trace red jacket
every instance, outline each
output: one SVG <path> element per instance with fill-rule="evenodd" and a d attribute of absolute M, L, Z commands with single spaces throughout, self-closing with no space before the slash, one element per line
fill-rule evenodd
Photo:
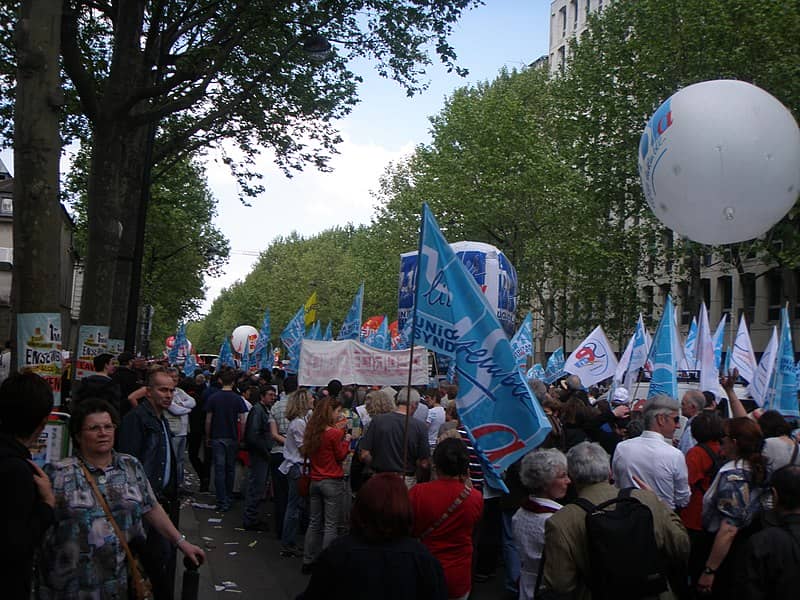
<path fill-rule="evenodd" d="M 344 472 L 341 464 L 349 452 L 349 443 L 344 440 L 345 430 L 337 428 L 329 428 L 323 432 L 320 448 L 310 457 L 311 469 L 311 480 L 316 481 L 340 478 L 344 478 Z"/>

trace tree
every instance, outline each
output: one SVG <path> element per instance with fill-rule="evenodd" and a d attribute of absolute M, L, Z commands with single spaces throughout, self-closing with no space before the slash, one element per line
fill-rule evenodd
<path fill-rule="evenodd" d="M 148 145 L 157 127 L 158 137 L 151 160 L 165 168 L 178 158 L 231 140 L 241 156 L 224 158 L 238 177 L 246 196 L 261 192 L 253 159 L 265 148 L 274 152 L 275 160 L 288 173 L 310 163 L 324 170 L 339 138 L 332 121 L 346 114 L 356 101 L 359 78 L 348 68 L 354 58 L 370 58 L 380 73 L 395 80 L 412 93 L 424 87 L 422 67 L 430 61 L 427 48 L 432 43 L 439 58 L 453 70 L 455 54 L 446 39 L 460 12 L 479 3 L 475 0 L 454 0 L 432 3 L 411 1 L 387 3 L 381 0 L 294 2 L 191 0 L 65 0 L 61 47 L 64 65 L 85 121 L 77 120 L 75 133 L 91 136 L 92 151 L 87 210 L 89 227 L 85 293 L 82 303 L 82 322 L 111 323 L 113 335 L 121 329 L 119 315 L 125 313 L 111 302 L 125 298 L 137 234 L 134 224 L 141 220 L 144 175 L 150 170 Z M 311 63 L 303 49 L 319 51 L 326 38 L 335 42 L 322 63 Z"/>

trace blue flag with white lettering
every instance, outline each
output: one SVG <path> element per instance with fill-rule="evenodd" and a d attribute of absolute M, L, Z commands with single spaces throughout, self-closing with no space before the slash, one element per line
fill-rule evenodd
<path fill-rule="evenodd" d="M 365 341 L 366 344 L 380 350 L 391 350 L 391 338 L 388 326 L 388 318 L 384 315 L 383 319 L 380 324 L 377 330 L 371 333 Z"/>
<path fill-rule="evenodd" d="M 273 361 L 269 355 L 269 347 L 271 332 L 271 323 L 269 309 L 266 309 L 262 322 L 262 324 L 256 344 L 254 352 L 255 356 L 255 363 L 259 369 L 271 367 Z"/>
<path fill-rule="evenodd" d="M 537 379 L 543 381 L 545 376 L 545 371 L 543 367 L 538 363 L 534 363 L 532 367 L 527 372 L 526 376 L 528 380 Z"/>
<path fill-rule="evenodd" d="M 169 365 L 175 365 L 178 361 L 179 356 L 187 356 L 189 353 L 188 343 L 185 332 L 185 324 L 181 324 L 176 333 L 173 345 L 168 354 L 168 361 Z"/>
<path fill-rule="evenodd" d="M 520 369 L 524 369 L 527 363 L 527 359 L 533 352 L 532 323 L 532 314 L 530 310 L 511 340 L 511 345 L 515 358 Z"/>
<path fill-rule="evenodd" d="M 414 342 L 455 358 L 459 392 L 456 400 L 460 417 L 483 460 L 487 483 L 499 489 L 505 489 L 499 473 L 525 454 L 542 443 L 551 430 L 549 422 L 518 367 L 509 341 L 492 308 L 473 278 L 445 240 L 429 208 L 425 204 L 423 211 L 415 308 Z"/>
<path fill-rule="evenodd" d="M 406 319 L 403 329 L 400 331 L 399 338 L 396 345 L 394 349 L 397 350 L 406 350 L 410 348 L 410 341 L 412 333 L 412 329 L 413 321 L 410 319 Z"/>
<path fill-rule="evenodd" d="M 231 367 L 235 367 L 235 363 L 231 346 L 230 339 L 226 337 L 220 349 L 218 359 L 218 367 L 223 366 Z"/>
<path fill-rule="evenodd" d="M 359 340 L 361 329 L 362 312 L 364 289 L 364 284 L 362 283 L 357 292 L 343 323 L 338 336 L 337 340 L 346 340 L 350 339 Z"/>
<path fill-rule="evenodd" d="M 777 410 L 785 417 L 800 417 L 800 413 L 798 409 L 797 386 L 797 374 L 795 369 L 793 344 L 788 310 L 785 306 L 781 311 L 781 320 L 779 344 L 776 363 L 771 378 L 765 401 L 764 408 Z"/>
<path fill-rule="evenodd" d="M 552 353 L 548 359 L 543 380 L 547 385 L 551 384 L 567 374 L 564 370 L 565 360 L 563 348 L 559 347 Z"/>
<path fill-rule="evenodd" d="M 305 307 L 301 306 L 300 308 L 281 333 L 280 338 L 286 348 L 290 362 L 286 369 L 288 373 L 296 374 L 299 368 L 300 348 L 305 332 Z"/>
<path fill-rule="evenodd" d="M 674 324 L 674 310 L 671 296 L 667 295 L 664 311 L 653 341 L 648 359 L 653 364 L 653 371 L 648 394 L 648 399 L 658 394 L 665 394 L 674 399 L 679 399 L 678 392 L 676 354 L 677 355 L 675 346 L 677 341 Z"/>

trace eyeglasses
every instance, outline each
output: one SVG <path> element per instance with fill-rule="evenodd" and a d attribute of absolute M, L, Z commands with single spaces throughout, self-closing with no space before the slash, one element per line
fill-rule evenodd
<path fill-rule="evenodd" d="M 114 424 L 96 424 L 83 428 L 83 430 L 95 434 L 102 432 L 105 433 L 111 433 L 118 427 Z"/>
<path fill-rule="evenodd" d="M 680 422 L 680 416 L 675 416 L 673 419 L 673 420 L 675 424 L 679 424 Z"/>

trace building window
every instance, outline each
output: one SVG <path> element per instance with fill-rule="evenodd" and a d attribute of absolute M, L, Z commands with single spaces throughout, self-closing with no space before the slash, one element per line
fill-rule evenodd
<path fill-rule="evenodd" d="M 741 276 L 741 282 L 743 302 L 743 306 L 740 310 L 740 314 L 744 312 L 747 323 L 752 324 L 755 319 L 756 295 L 756 284 L 755 275 L 751 273 L 746 273 Z"/>
<path fill-rule="evenodd" d="M 571 0 L 570 4 L 572 9 L 573 17 L 573 30 L 577 30 L 578 24 L 578 0 Z"/>
<path fill-rule="evenodd" d="M 591 0 L 586 0 L 585 3 L 585 20 L 588 21 L 589 16 L 591 12 Z"/>
<path fill-rule="evenodd" d="M 558 69 L 562 72 L 564 71 L 566 62 L 566 47 L 567 46 L 563 45 L 558 48 L 557 52 L 558 56 L 557 63 Z"/>
<path fill-rule="evenodd" d="M 692 314 L 689 293 L 689 285 L 686 283 L 680 283 L 678 293 L 680 298 L 681 310 L 681 316 L 680 325 L 689 325 L 691 322 Z"/>
<path fill-rule="evenodd" d="M 13 216 L 13 199 L 9 197 L 0 198 L 0 215 L 7 216 Z"/>
<path fill-rule="evenodd" d="M 778 321 L 780 318 L 780 311 L 783 298 L 782 282 L 780 273 L 776 268 L 767 273 L 766 279 L 767 285 L 768 308 L 767 317 L 767 321 Z"/>
<path fill-rule="evenodd" d="M 660 300 L 662 307 L 666 305 L 666 298 L 670 295 L 671 291 L 671 284 L 663 284 L 659 286 Z"/>
<path fill-rule="evenodd" d="M 653 312 L 654 306 L 654 294 L 652 286 L 644 286 L 643 289 L 643 302 L 645 310 L 644 313 L 645 319 L 649 325 L 652 321 Z"/>
<path fill-rule="evenodd" d="M 674 241 L 673 232 L 670 230 L 666 230 L 662 232 L 662 244 L 664 249 L 665 259 L 665 273 L 671 273 L 673 269 L 673 251 Z"/>
<path fill-rule="evenodd" d="M 704 278 L 700 280 L 701 286 L 702 298 L 707 310 L 710 306 L 711 302 L 711 280 L 707 278 Z"/>
<path fill-rule="evenodd" d="M 598 3 L 598 9 L 597 7 L 598 12 L 603 10 L 603 0 L 599 0 Z"/>
<path fill-rule="evenodd" d="M 566 6 L 559 9 L 559 16 L 561 24 L 562 34 L 562 38 L 566 36 L 567 18 L 567 10 Z"/>
<path fill-rule="evenodd" d="M 722 276 L 718 278 L 718 291 L 723 315 L 727 314 L 728 318 L 731 319 L 732 299 L 732 276 Z"/>

